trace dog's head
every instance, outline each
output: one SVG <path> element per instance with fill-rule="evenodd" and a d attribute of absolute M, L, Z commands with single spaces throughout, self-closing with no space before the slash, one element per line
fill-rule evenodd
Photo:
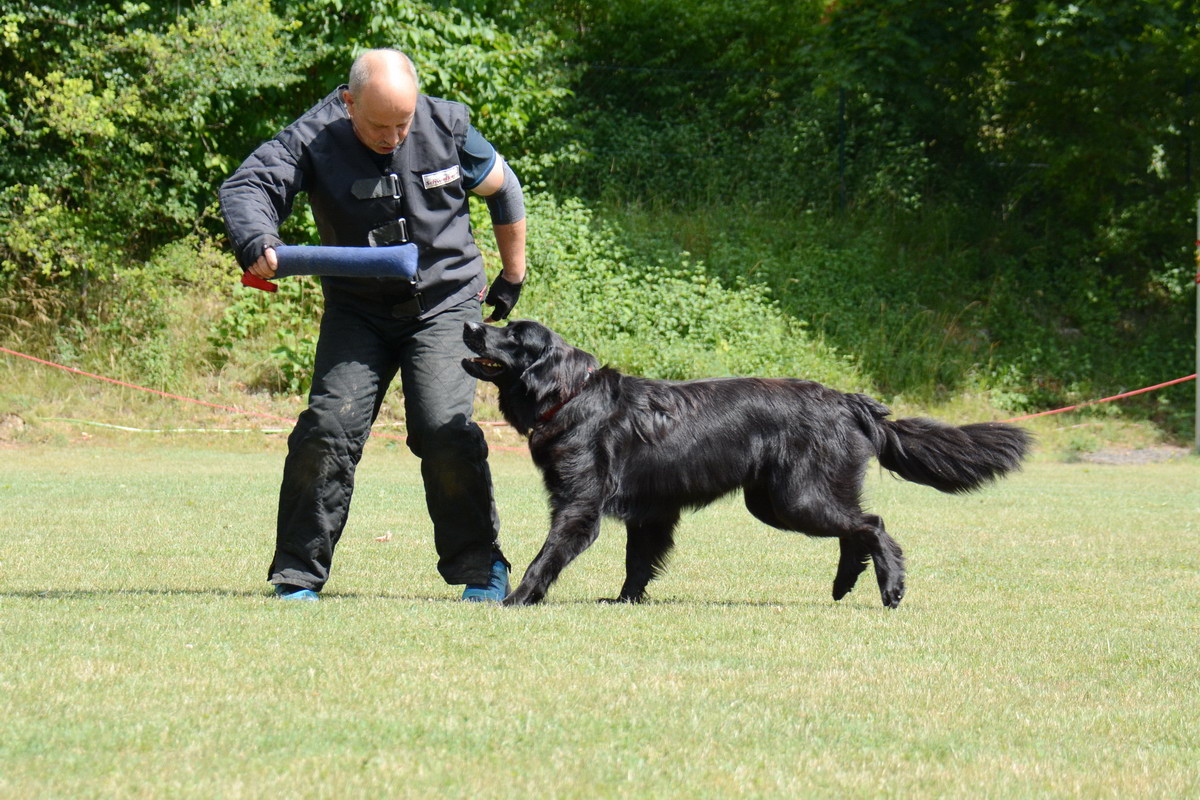
<path fill-rule="evenodd" d="M 467 322 L 464 327 L 464 342 L 476 356 L 462 360 L 463 369 L 476 378 L 496 384 L 500 391 L 501 409 L 510 423 L 526 434 L 535 421 L 549 410 L 575 396 L 599 364 L 593 355 L 568 345 L 556 332 L 538 323 L 528 320 L 516 320 L 503 327 Z"/>

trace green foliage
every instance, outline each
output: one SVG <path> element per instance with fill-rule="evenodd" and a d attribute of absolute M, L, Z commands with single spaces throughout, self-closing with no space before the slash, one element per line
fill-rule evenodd
<path fill-rule="evenodd" d="M 808 52 L 818 12 L 815 3 L 778 3 L 767 0 L 695 2 L 615 0 L 585 4 L 550 2 L 538 3 L 560 27 L 565 54 L 578 70 L 566 125 L 548 125 L 536 131 L 549 149 L 565 149 L 574 157 L 551 177 L 549 186 L 561 194 L 674 197 L 682 204 L 718 198 L 741 187 L 752 193 L 775 176 L 774 162 L 793 151 L 792 134 L 813 136 L 812 118 L 830 119 L 835 108 L 824 101 L 810 101 L 803 93 L 812 76 L 803 55 Z"/>
<path fill-rule="evenodd" d="M 562 35 L 578 68 L 572 125 L 556 129 L 576 157 L 551 186 L 602 200 L 607 222 L 626 231 L 630 248 L 644 253 L 662 241 L 696 255 L 724 281 L 751 272 L 789 314 L 806 321 L 842 352 L 852 353 L 882 392 L 927 396 L 982 383 L 1041 406 L 1176 377 L 1189 369 L 1193 123 L 1200 106 L 1199 19 L 1186 1 L 1097 4 L 968 2 L 951 5 L 906 0 L 851 0 L 738 10 L 720 0 L 641 3 L 605 0 L 581 8 L 549 1 L 543 6 L 585 37 Z M 1168 407 L 1186 402 L 1185 391 L 1158 395 Z M 845 200 L 848 215 L 829 214 Z"/>
<path fill-rule="evenodd" d="M 321 310 L 323 306 L 321 290 L 317 278 L 293 277 L 277 282 L 278 291 L 272 294 L 252 289 L 238 289 L 238 296 L 214 325 L 209 335 L 209 342 L 217 350 L 219 362 L 252 365 L 251 387 L 294 395 L 306 394 L 310 384 Z M 264 361 L 261 354 L 265 349 L 270 356 Z"/>
<path fill-rule="evenodd" d="M 528 196 L 530 275 L 517 315 L 541 319 L 577 345 L 596 354 L 601 360 L 636 374 L 665 378 L 730 375 L 774 375 L 810 378 L 846 388 L 861 388 L 864 382 L 854 365 L 813 336 L 804 324 L 782 312 L 767 289 L 731 276 L 727 282 L 715 276 L 705 265 L 666 243 L 628 242 L 618 229 L 599 220 L 578 200 L 559 201 L 547 195 Z"/>
<path fill-rule="evenodd" d="M 17 184 L 0 190 L 0 271 L 0 282 L 18 271 L 48 282 L 70 278 L 74 274 L 92 275 L 102 273 L 116 260 L 112 251 L 101 242 L 96 242 L 75 224 L 77 220 L 68 208 L 56 202 L 52 196 L 38 187 Z"/>
<path fill-rule="evenodd" d="M 857 365 L 879 393 L 933 399 L 936 395 L 970 388 L 974 381 L 986 382 L 990 343 L 979 334 L 980 303 L 967 300 L 955 309 L 946 298 L 971 297 L 972 287 L 964 255 L 929 249 L 918 235 L 915 243 L 898 244 L 902 235 L 873 224 L 844 220 L 834 225 L 816 215 L 774 217 L 762 212 L 731 213 L 728 207 L 709 207 L 681 212 L 658 208 L 616 211 L 611 218 L 636 251 L 684 247 L 702 259 L 712 277 L 730 285 L 746 284 L 768 294 L 788 319 L 804 321 L 808 330 L 838 352 L 853 354 Z"/>
<path fill-rule="evenodd" d="M 204 236 L 190 236 L 171 243 L 152 253 L 148 260 L 109 270 L 100 281 L 78 282 L 79 294 L 68 300 L 37 284 L 33 277 L 17 273 L 7 276 L 14 291 L 0 296 L 0 317 L 18 337 L 22 351 L 47 354 L 53 360 L 117 378 L 162 389 L 180 388 L 211 366 L 203 356 L 207 346 L 203 337 L 213 315 L 219 314 L 221 290 L 229 261 L 214 241 Z"/>
<path fill-rule="evenodd" d="M 276 4 L 284 16 L 297 20 L 299 37 L 321 42 L 324 48 L 309 74 L 295 112 L 345 81 L 355 55 L 368 48 L 391 47 L 404 51 L 414 60 L 424 93 L 465 103 L 472 109 L 474 124 L 511 160 L 529 153 L 527 138 L 532 123 L 558 113 L 560 103 L 568 91 L 554 61 L 557 41 L 543 23 L 521 12 L 519 4 L 468 2 L 455 3 L 401 0 L 285 0 Z"/>
<path fill-rule="evenodd" d="M 1159 276 L 1153 294 L 1128 289 L 1097 265 L 1061 275 L 1034 271 L 1023 253 L 987 251 L 959 240 L 965 217 L 954 210 L 892 220 L 858 213 L 830 221 L 820 215 L 778 216 L 719 207 L 679 210 L 625 206 L 613 207 L 604 217 L 634 252 L 657 252 L 674 247 L 692 252 L 713 276 L 730 285 L 740 280 L 765 287 L 787 317 L 808 322 L 808 330 L 837 352 L 854 355 L 856 365 L 882 396 L 931 403 L 964 391 L 990 390 L 1011 410 L 1039 410 L 1149 385 L 1190 373 L 1192 341 L 1190 272 L 1166 271 Z M 1179 386 L 1121 402 L 1121 409 L 1147 415 L 1184 436 L 1189 435 L 1192 386 Z M 1185 294 L 1182 302 L 1167 290 Z"/>
<path fill-rule="evenodd" d="M 1013 193 L 1027 211 L 1046 214 L 1052 208 L 1055 221 L 1106 228 L 1131 204 L 1158 198 L 1184 187 L 1192 143 L 1187 135 L 1197 110 L 1195 81 L 1200 75 L 1200 21 L 1193 3 L 1183 0 L 1155 0 L 1141 3 L 1080 4 L 1019 2 L 1007 5 L 996 44 L 1004 60 L 997 68 L 999 83 L 990 98 L 996 122 L 986 131 L 981 143 L 994 157 L 1014 162 L 1043 162 L 1044 168 L 1020 179 Z M 1143 224 L 1152 220 L 1139 214 Z"/>
<path fill-rule="evenodd" d="M 824 377 L 837 385 L 871 383 L 884 394 L 925 397 L 983 386 L 1018 404 L 1040 406 L 1153 383 L 1191 371 L 1192 227 L 1200 88 L 1200 21 L 1190 0 L 1094 3 L 974 0 L 949 5 L 918 0 L 599 0 L 585 4 L 555 0 L 210 0 L 165 4 L 85 0 L 69 3 L 0 1 L 0 327 L 81 360 L 110 346 L 170 381 L 168 348 L 184 294 L 204 312 L 202 329 L 217 346 L 216 363 L 238 365 L 254 384 L 292 393 L 303 390 L 319 300 L 298 281 L 281 282 L 282 298 L 243 295 L 210 332 L 210 321 L 229 305 L 227 289 L 178 278 L 179 264 L 209 264 L 227 287 L 236 274 L 228 257 L 213 256 L 210 237 L 221 233 L 212 197 L 218 184 L 250 150 L 344 80 L 351 58 L 366 47 L 397 46 L 413 55 L 427 92 L 470 104 L 475 124 L 514 162 L 530 193 L 532 278 L 520 312 L 543 317 L 576 341 L 626 369 L 664 377 L 757 372 Z M 1185 386 L 1138 402 L 1157 418 L 1180 417 L 1191 395 Z M 301 211 L 286 223 L 288 241 L 315 241 L 313 220 Z M 213 353 L 200 349 L 180 359 L 202 365 Z M 133 336 L 155 344 L 130 349 Z"/>
<path fill-rule="evenodd" d="M 661 243 L 653 260 L 621 241 L 619 232 L 601 222 L 578 200 L 558 201 L 548 195 L 528 194 L 530 275 L 515 316 L 537 319 L 555 328 L 576 345 L 595 353 L 603 361 L 635 374 L 666 378 L 730 375 L 775 375 L 811 378 L 844 388 L 865 388 L 865 383 L 851 360 L 841 357 L 779 308 L 765 288 L 734 279 L 726 285 L 688 255 Z M 243 363 L 269 348 L 269 360 L 259 363 L 251 386 L 298 395 L 307 391 L 322 303 L 315 280 L 290 278 L 280 281 L 277 295 L 246 290 L 226 311 L 209 336 L 222 362 Z M 495 247 L 489 233 L 481 232 L 481 243 Z"/>
<path fill-rule="evenodd" d="M 173 18 L 165 18 L 145 4 L 78 3 L 67 10 L 45 6 L 19 12 L 8 2 L 0 6 L 5 20 L 22 22 L 20 40 L 0 58 L 0 77 L 5 89 L 0 130 L 9 147 L 0 162 L 0 175 L 7 186 L 0 200 L 4 238 L 0 251 L 5 269 L 36 272 L 49 281 L 79 272 L 105 277 L 122 260 L 115 253 L 142 260 L 156 247 L 197 229 L 208 212 L 213 186 L 236 163 L 222 150 L 239 120 L 245 95 L 268 86 L 283 86 L 295 79 L 290 65 L 303 65 L 305 50 L 289 40 L 288 26 L 272 14 L 265 0 L 233 0 L 225 3 L 202 3 Z M 32 40 L 31 55 L 20 45 Z"/>

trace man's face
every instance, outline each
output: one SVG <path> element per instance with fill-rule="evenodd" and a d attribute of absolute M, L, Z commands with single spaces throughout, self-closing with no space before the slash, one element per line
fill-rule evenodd
<path fill-rule="evenodd" d="M 386 155 L 396 149 L 408 134 L 415 112 L 417 92 L 414 86 L 369 83 L 363 87 L 356 99 L 347 90 L 343 95 L 355 134 L 366 147 L 377 153 Z"/>

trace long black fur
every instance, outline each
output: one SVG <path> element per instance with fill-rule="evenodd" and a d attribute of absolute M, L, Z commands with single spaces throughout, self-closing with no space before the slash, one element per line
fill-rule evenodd
<path fill-rule="evenodd" d="M 889 409 L 867 395 L 842 393 L 809 380 L 734 378 L 680 382 L 645 379 L 600 366 L 594 356 L 565 343 L 559 335 L 534 321 L 520 320 L 502 328 L 468 322 L 463 339 L 477 357 L 462 362 L 469 374 L 498 385 L 500 408 L 507 421 L 528 438 L 533 460 L 542 472 L 551 507 L 551 527 L 545 543 L 505 605 L 537 604 L 563 569 L 595 540 L 604 514 L 624 520 L 627 528 L 626 578 L 616 601 L 643 601 L 647 584 L 664 569 L 681 511 L 700 507 L 741 488 L 750 513 L 775 528 L 840 540 L 840 559 L 832 590 L 835 601 L 847 595 L 868 563 L 873 563 L 883 603 L 897 608 L 906 590 L 903 554 L 878 517 L 861 510 L 862 480 L 870 457 L 902 477 L 952 494 L 973 490 L 1019 467 L 1031 440 L 1023 429 L 997 422 L 956 427 L 927 418 L 888 419 Z"/>

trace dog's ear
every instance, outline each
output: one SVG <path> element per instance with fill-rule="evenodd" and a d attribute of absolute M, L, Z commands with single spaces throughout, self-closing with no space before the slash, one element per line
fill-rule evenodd
<path fill-rule="evenodd" d="M 563 347 L 566 351 L 562 357 L 559 379 L 560 391 L 571 394 L 577 393 L 582 385 L 599 366 L 599 362 L 592 354 L 564 343 Z"/>
<path fill-rule="evenodd" d="M 523 374 L 522 381 L 533 396 L 539 400 L 558 400 L 577 393 L 590 374 L 598 367 L 598 360 L 589 353 L 566 344 L 557 334 L 547 331 L 551 334 L 540 356 Z"/>

